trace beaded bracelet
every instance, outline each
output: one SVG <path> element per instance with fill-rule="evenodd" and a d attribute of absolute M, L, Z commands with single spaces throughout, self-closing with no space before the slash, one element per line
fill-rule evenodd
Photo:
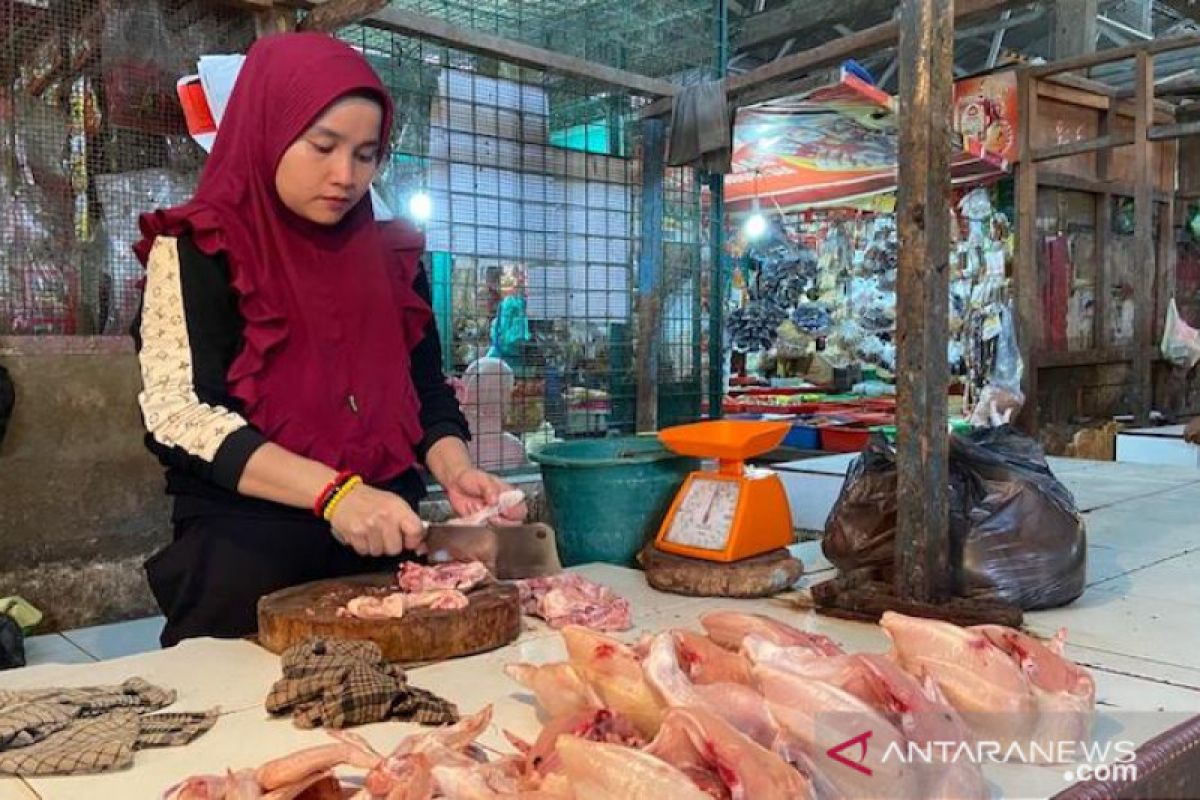
<path fill-rule="evenodd" d="M 318 496 L 313 506 L 313 513 L 318 517 L 323 517 L 323 513 L 326 506 L 332 498 L 335 493 L 354 473 L 349 470 L 343 470 L 336 475 L 323 489 Z"/>
<path fill-rule="evenodd" d="M 344 498 L 357 486 L 363 483 L 362 477 L 356 475 L 351 475 L 337 490 L 324 507 L 322 516 L 327 522 L 331 521 L 334 513 L 337 507 Z"/>

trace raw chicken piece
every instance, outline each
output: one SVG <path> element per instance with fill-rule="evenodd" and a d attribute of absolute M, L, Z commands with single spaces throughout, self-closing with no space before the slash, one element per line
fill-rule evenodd
<path fill-rule="evenodd" d="M 491 519 L 500 515 L 504 512 L 524 502 L 525 498 L 523 491 L 516 489 L 501 492 L 495 505 L 486 507 L 472 514 L 447 520 L 444 524 L 449 525 L 479 526 L 487 524 Z"/>
<path fill-rule="evenodd" d="M 556 754 L 559 737 L 568 736 L 599 742 L 637 748 L 644 746 L 647 741 L 629 721 L 606 709 L 590 709 L 567 716 L 553 719 L 546 724 L 536 742 L 528 748 L 525 758 L 531 772 L 545 775 L 561 770 L 561 762 Z"/>
<path fill-rule="evenodd" d="M 1037 757 L 1054 751 L 1056 742 L 1085 742 L 1089 740 L 1095 707 L 1095 681 L 1087 670 L 1065 658 L 1063 654 L 1066 632 L 1063 628 L 1047 644 L 1012 628 L 986 624 L 968 629 L 980 633 L 1012 659 L 1029 680 L 1037 708 L 1038 718 L 1031 740 L 1041 747 L 1031 749 Z"/>
<path fill-rule="evenodd" d="M 406 595 L 406 607 L 410 608 L 425 607 L 435 610 L 455 610 L 466 608 L 470 602 L 468 598 L 463 592 L 453 589 L 435 589 Z"/>
<path fill-rule="evenodd" d="M 805 647 L 820 655 L 839 655 L 844 652 L 841 647 L 824 635 L 808 633 L 764 615 L 720 611 L 707 613 L 701 617 L 701 623 L 712 640 L 722 647 L 737 651 L 746 637 L 753 634 L 781 646 L 790 647 Z"/>
<path fill-rule="evenodd" d="M 894 756 L 884 760 L 884 754 L 895 746 L 902 754 L 907 752 L 906 738 L 889 721 L 863 701 L 832 685 L 767 667 L 755 667 L 754 676 L 768 703 L 772 714 L 792 740 L 782 744 L 781 749 L 808 766 L 817 780 L 819 794 L 853 798 L 921 798 L 916 770 Z M 830 751 L 841 754 L 852 766 L 830 755 Z M 861 739 L 861 744 L 846 744 Z"/>
<path fill-rule="evenodd" d="M 401 619 L 409 609 L 425 607 L 437 610 L 455 610 L 467 607 L 470 601 L 462 592 L 451 589 L 435 589 L 416 593 L 396 592 L 384 596 L 366 595 L 353 598 L 347 602 L 345 608 L 338 610 L 341 615 L 364 619 Z"/>
<path fill-rule="evenodd" d="M 451 589 L 467 592 L 476 586 L 490 579 L 490 574 L 484 564 L 477 561 L 434 564 L 426 566 L 412 562 L 401 563 L 397 578 L 399 586 L 404 592 L 414 593 L 440 589 Z"/>
<path fill-rule="evenodd" d="M 533 692 L 541 709 L 551 718 L 566 716 L 592 708 L 599 708 L 603 705 L 600 699 L 570 663 L 554 663 L 540 666 L 529 664 L 510 664 L 505 667 L 506 674 Z"/>
<path fill-rule="evenodd" d="M 606 708 L 630 720 L 643 735 L 650 737 L 656 733 L 661 722 L 664 709 L 657 695 L 647 682 L 640 662 L 630 647 L 615 639 L 576 625 L 568 625 L 561 630 L 571 664 L 601 700 Z"/>
<path fill-rule="evenodd" d="M 397 592 L 383 596 L 365 595 L 353 598 L 346 603 L 345 610 L 347 615 L 361 619 L 399 619 L 403 617 L 407 607 L 404 593 Z"/>
<path fill-rule="evenodd" d="M 975 737 L 955 709 L 946 701 L 932 678 L 927 678 L 924 686 L 886 657 L 878 654 L 860 654 L 855 657 L 871 679 L 872 697 L 860 697 L 887 716 L 911 742 L 921 745 L 943 742 L 971 742 Z M 943 764 L 937 761 L 930 765 L 920 764 L 921 796 L 930 800 L 987 800 L 989 792 L 979 765 L 963 757 Z"/>
<path fill-rule="evenodd" d="M 558 753 L 577 800 L 694 800 L 710 800 L 685 774 L 667 763 L 644 752 L 623 746 L 588 741 L 574 737 L 561 737 L 558 744 Z"/>
<path fill-rule="evenodd" d="M 871 693 L 871 681 L 862 664 L 856 656 L 848 654 L 830 655 L 815 652 L 810 648 L 802 646 L 781 646 L 752 633 L 742 641 L 742 650 L 754 665 L 768 666 L 786 672 L 831 684 L 865 700 Z"/>
<path fill-rule="evenodd" d="M 743 655 L 726 650 L 707 636 L 684 630 L 676 630 L 675 634 L 678 654 L 680 662 L 691 681 L 698 685 L 714 683 L 738 683 L 751 686 L 750 662 Z"/>
<path fill-rule="evenodd" d="M 644 751 L 673 764 L 681 764 L 694 775 L 703 766 L 719 778 L 731 800 L 805 800 L 812 797 L 812 789 L 805 776 L 771 752 L 760 746 L 715 715 L 698 708 L 676 708 L 667 713 L 658 737 Z"/>
<path fill-rule="evenodd" d="M 557 575 L 532 578 L 516 581 L 520 594 L 523 612 L 544 619 L 555 629 L 569 624 L 579 625 L 597 630 L 625 630 L 632 626 L 630 603 L 607 587 L 593 582 L 575 573 L 562 573 Z"/>
<path fill-rule="evenodd" d="M 772 747 L 779 730 L 771 718 L 762 697 L 749 687 L 739 684 L 709 684 L 703 687 L 693 686 L 678 660 L 678 641 L 674 632 L 664 632 L 655 636 L 643 665 L 643 670 L 647 680 L 667 705 L 673 708 L 685 707 L 702 708 L 717 715 L 764 747 Z"/>
<path fill-rule="evenodd" d="M 1014 742 L 1026 748 L 1037 723 L 1037 706 L 1031 686 L 1019 666 L 981 632 L 962 628 L 946 622 L 905 616 L 890 611 L 884 613 L 880 623 L 893 642 L 892 658 L 906 671 L 922 680 L 927 675 L 932 678 L 950 704 L 958 710 L 974 734 L 981 739 L 998 741 L 1006 751 Z"/>

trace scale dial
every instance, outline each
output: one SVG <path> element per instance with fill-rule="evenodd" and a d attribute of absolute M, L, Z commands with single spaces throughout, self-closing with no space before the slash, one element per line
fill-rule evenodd
<path fill-rule="evenodd" d="M 679 503 L 665 540 L 675 544 L 716 551 L 724 550 L 728 542 L 740 496 L 741 485 L 734 481 L 716 480 L 697 477 L 692 480 L 683 499 Z"/>

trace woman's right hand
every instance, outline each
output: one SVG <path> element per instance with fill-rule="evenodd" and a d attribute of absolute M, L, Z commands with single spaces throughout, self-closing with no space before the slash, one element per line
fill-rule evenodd
<path fill-rule="evenodd" d="M 402 550 L 419 550 L 424 541 L 426 530 L 423 523 L 407 502 L 395 494 L 365 485 L 359 485 L 351 490 L 334 509 L 331 524 L 334 534 L 361 555 L 368 556 L 398 555 Z"/>

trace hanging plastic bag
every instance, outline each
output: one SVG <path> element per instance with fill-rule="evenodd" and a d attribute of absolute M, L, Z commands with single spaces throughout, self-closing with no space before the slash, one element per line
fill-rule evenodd
<path fill-rule="evenodd" d="M 1000 331 L 997 337 L 996 354 L 990 374 L 970 418 L 971 424 L 976 427 L 997 427 L 1010 423 L 1019 414 L 1025 399 L 1021 387 L 1024 367 L 1017 340 L 1012 309 L 1010 305 L 1000 309 Z"/>
<path fill-rule="evenodd" d="M 1200 332 L 1187 324 L 1180 316 L 1173 297 L 1168 306 L 1165 325 L 1160 347 L 1163 357 L 1175 365 L 1192 369 L 1200 359 Z"/>

